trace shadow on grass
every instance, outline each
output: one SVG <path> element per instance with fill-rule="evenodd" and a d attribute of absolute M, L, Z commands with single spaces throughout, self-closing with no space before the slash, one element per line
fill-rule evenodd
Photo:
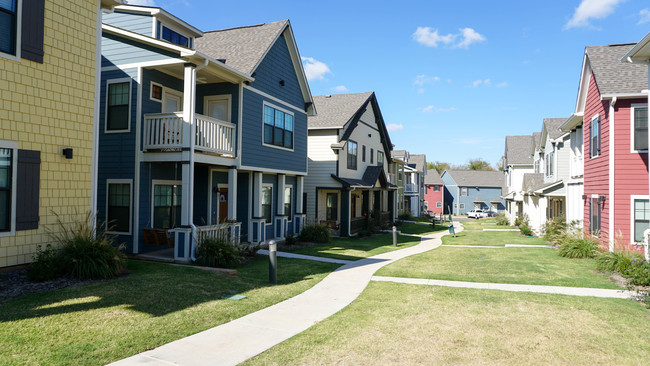
<path fill-rule="evenodd" d="M 436 223 L 435 227 L 430 224 L 432 223 L 425 224 L 403 223 L 399 229 L 402 233 L 407 234 L 415 234 L 419 235 L 430 234 L 448 230 L 450 226 L 446 223 L 444 224 Z"/>
<path fill-rule="evenodd" d="M 223 297 L 252 290 L 271 286 L 268 281 L 268 257 L 258 256 L 245 265 L 239 268 L 237 275 L 231 276 L 190 267 L 130 260 L 129 265 L 130 275 L 115 279 L 40 293 L 28 294 L 1 302 L 0 323 L 32 318 L 45 317 L 58 314 L 89 311 L 89 310 L 127 305 L 129 309 L 155 317 L 159 317 L 211 301 L 230 301 Z M 322 273 L 327 273 L 339 268 L 339 264 L 312 262 L 282 258 L 278 258 L 278 286 L 292 284 Z"/>
<path fill-rule="evenodd" d="M 355 237 L 345 238 L 334 238 L 330 243 L 322 244 L 318 244 L 311 246 L 294 249 L 289 251 L 293 253 L 353 261 L 369 257 L 375 255 L 415 245 L 420 242 L 420 238 L 415 236 L 401 235 L 397 235 L 397 246 L 393 248 L 392 241 L 392 234 L 380 234 L 371 237 L 359 238 Z"/>

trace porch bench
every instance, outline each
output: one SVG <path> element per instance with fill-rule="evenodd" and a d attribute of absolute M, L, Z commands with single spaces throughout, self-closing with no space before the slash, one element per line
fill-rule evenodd
<path fill-rule="evenodd" d="M 167 229 L 155 228 L 142 228 L 142 233 L 145 246 L 153 244 L 157 245 L 166 245 L 171 248 L 174 244 L 172 239 L 170 239 L 169 233 Z"/>

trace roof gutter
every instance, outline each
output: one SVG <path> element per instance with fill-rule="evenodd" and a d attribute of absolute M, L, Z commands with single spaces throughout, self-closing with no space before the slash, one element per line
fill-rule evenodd
<path fill-rule="evenodd" d="M 574 129 L 581 125 L 583 122 L 583 114 L 582 112 L 580 113 L 573 113 L 560 127 L 561 130 L 569 132 Z"/>

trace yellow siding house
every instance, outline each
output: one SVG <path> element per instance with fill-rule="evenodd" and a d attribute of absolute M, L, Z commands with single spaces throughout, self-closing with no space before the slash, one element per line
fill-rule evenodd
<path fill-rule="evenodd" d="M 0 268 L 31 262 L 38 245 L 48 244 L 48 232 L 56 230 L 56 213 L 66 222 L 83 218 L 87 212 L 94 212 L 95 148 L 96 135 L 94 125 L 98 105 L 95 100 L 100 52 L 97 40 L 101 33 L 101 9 L 109 10 L 121 2 L 110 0 L 82 1 L 54 0 L 0 0 Z"/>

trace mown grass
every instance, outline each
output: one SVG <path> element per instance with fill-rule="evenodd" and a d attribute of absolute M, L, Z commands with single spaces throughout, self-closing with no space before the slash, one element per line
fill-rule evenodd
<path fill-rule="evenodd" d="M 441 223 L 436 223 L 435 227 L 432 226 L 431 223 L 425 224 L 403 223 L 402 224 L 399 230 L 403 233 L 408 234 L 425 235 L 448 230 L 449 226 L 448 223 L 439 224 Z"/>
<path fill-rule="evenodd" d="M 423 365 L 459 364 L 466 365 L 543 365 L 554 364 L 587 365 L 647 364 L 650 347 L 650 312 L 638 303 L 628 300 L 510 292 L 371 282 L 359 298 L 350 305 L 331 317 L 245 363 L 249 365 Z"/>
<path fill-rule="evenodd" d="M 571 259 L 558 256 L 556 250 L 544 248 L 483 248 L 441 247 L 434 250 L 402 259 L 386 266 L 378 271 L 376 275 L 387 276 L 479 282 L 525 284 L 616 289 L 616 285 L 609 280 L 609 276 L 596 271 L 596 265 L 595 260 L 587 259 Z"/>
<path fill-rule="evenodd" d="M 456 236 L 448 235 L 442 237 L 442 243 L 445 245 L 474 245 L 497 246 L 505 246 L 505 244 L 547 245 L 549 245 L 549 243 L 538 237 L 530 237 L 522 236 L 520 233 L 511 231 L 482 231 L 482 227 L 479 231 L 470 231 L 473 229 L 467 229 L 466 223 L 463 223 L 464 229 L 463 231 L 456 233 Z"/>
<path fill-rule="evenodd" d="M 237 275 L 232 277 L 217 273 L 184 266 L 134 261 L 129 262 L 130 276 L 118 279 L 13 298 L 0 304 L 0 365 L 102 365 L 138 353 L 227 322 L 294 296 L 313 286 L 339 265 L 278 257 L 278 286 L 268 285 L 268 258 L 260 256 L 238 270 Z M 245 299 L 237 301 L 222 298 L 234 294 L 246 295 Z"/>
<path fill-rule="evenodd" d="M 392 246 L 392 234 L 386 234 L 381 234 L 370 237 L 358 238 L 354 237 L 348 238 L 334 238 L 328 243 L 299 248 L 290 251 L 290 252 L 300 254 L 347 260 L 356 260 L 395 250 L 406 248 L 420 243 L 420 238 L 415 236 L 405 235 L 397 235 L 397 246 Z"/>

